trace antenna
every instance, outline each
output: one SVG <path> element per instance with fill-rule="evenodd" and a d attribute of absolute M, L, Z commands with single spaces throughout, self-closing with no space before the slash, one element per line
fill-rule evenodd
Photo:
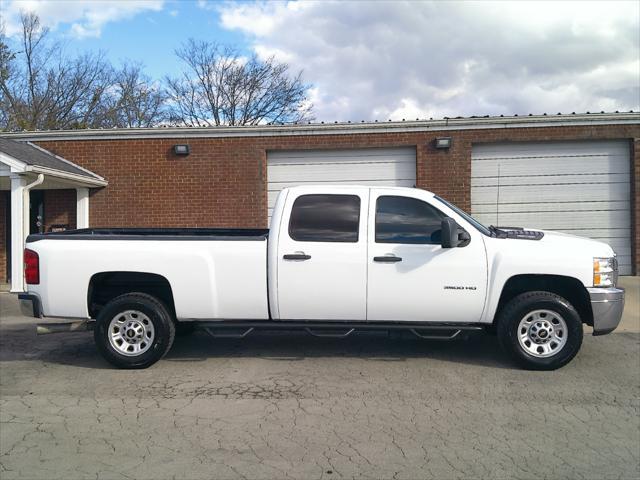
<path fill-rule="evenodd" d="M 498 171 L 497 186 L 496 207 L 496 226 L 500 226 L 499 217 L 499 212 L 500 192 L 500 170 L 501 166 L 499 162 L 498 164 Z"/>

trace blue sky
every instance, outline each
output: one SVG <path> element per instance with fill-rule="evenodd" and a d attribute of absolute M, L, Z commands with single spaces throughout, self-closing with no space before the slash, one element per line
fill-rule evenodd
<path fill-rule="evenodd" d="M 291 66 L 292 71 L 303 71 L 317 120 L 326 121 L 408 119 L 453 116 L 631 110 L 640 110 L 640 3 L 636 1 L 531 1 L 505 2 L 483 1 L 269 1 L 221 2 L 199 0 L 0 0 L 8 36 L 16 34 L 19 9 L 36 11 L 55 37 L 65 41 L 69 50 L 104 50 L 115 64 L 124 58 L 144 62 L 148 74 L 157 79 L 176 74 L 181 67 L 172 52 L 189 37 L 235 45 L 243 53 L 266 57 L 273 56 Z"/>
<path fill-rule="evenodd" d="M 95 32 L 80 37 L 72 30 L 73 21 L 52 23 L 51 37 L 62 42 L 68 52 L 101 50 L 105 52 L 112 63 L 116 64 L 125 59 L 143 62 L 149 75 L 158 79 L 179 69 L 178 61 L 173 52 L 188 37 L 216 41 L 237 46 L 245 54 L 251 53 L 242 33 L 224 28 L 220 24 L 220 15 L 216 9 L 195 0 L 159 1 L 160 9 L 141 9 L 134 15 L 128 18 L 105 22 L 101 27 L 99 33 Z M 36 2 L 14 2 L 2 0 L 3 4 L 14 8 L 35 6 Z M 46 23 L 50 18 L 45 11 L 41 19 Z M 72 1 L 69 4 L 71 8 L 76 4 L 92 2 Z M 127 2 L 113 1 L 115 5 Z M 77 17 L 75 21 L 81 21 L 83 17 Z"/>
<path fill-rule="evenodd" d="M 89 37 L 83 40 L 70 39 L 67 47 L 94 50 L 104 49 L 115 64 L 125 57 L 142 62 L 147 66 L 146 70 L 153 78 L 161 78 L 179 68 L 178 61 L 173 52 L 185 39 L 190 37 L 215 41 L 235 45 L 247 55 L 250 51 L 243 39 L 243 34 L 220 27 L 218 12 L 199 8 L 196 1 L 182 0 L 174 2 L 166 2 L 166 8 L 157 12 L 144 12 L 132 18 L 110 24 L 104 28 L 99 38 Z"/>

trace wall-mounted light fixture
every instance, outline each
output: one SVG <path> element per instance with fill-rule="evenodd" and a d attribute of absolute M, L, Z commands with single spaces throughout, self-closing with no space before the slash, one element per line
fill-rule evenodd
<path fill-rule="evenodd" d="M 188 144 L 180 144 L 178 145 L 174 145 L 174 151 L 175 155 L 184 156 L 189 155 L 190 153 L 190 148 Z"/>
<path fill-rule="evenodd" d="M 452 145 L 452 138 L 450 137 L 439 137 L 441 138 L 436 138 L 434 145 L 436 149 L 449 149 Z"/>

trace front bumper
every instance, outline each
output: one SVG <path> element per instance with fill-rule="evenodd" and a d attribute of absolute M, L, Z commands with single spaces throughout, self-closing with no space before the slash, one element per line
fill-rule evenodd
<path fill-rule="evenodd" d="M 625 301 L 625 290 L 621 288 L 588 288 L 593 314 L 593 336 L 604 335 L 612 332 L 617 327 L 621 320 Z"/>
<path fill-rule="evenodd" d="M 42 318 L 42 308 L 41 304 L 40 299 L 37 295 L 26 293 L 18 294 L 20 309 L 23 316 L 33 317 L 38 318 Z"/>

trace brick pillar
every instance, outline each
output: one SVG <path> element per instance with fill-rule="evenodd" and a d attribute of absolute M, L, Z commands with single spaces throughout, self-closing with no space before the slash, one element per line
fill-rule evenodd
<path fill-rule="evenodd" d="M 467 212 L 471 212 L 471 186 L 470 182 L 471 170 L 471 142 L 461 137 L 453 139 L 452 146 L 448 149 L 436 149 L 434 145 L 436 136 L 428 138 L 423 144 L 417 146 L 417 186 L 430 191 L 450 201 Z"/>

